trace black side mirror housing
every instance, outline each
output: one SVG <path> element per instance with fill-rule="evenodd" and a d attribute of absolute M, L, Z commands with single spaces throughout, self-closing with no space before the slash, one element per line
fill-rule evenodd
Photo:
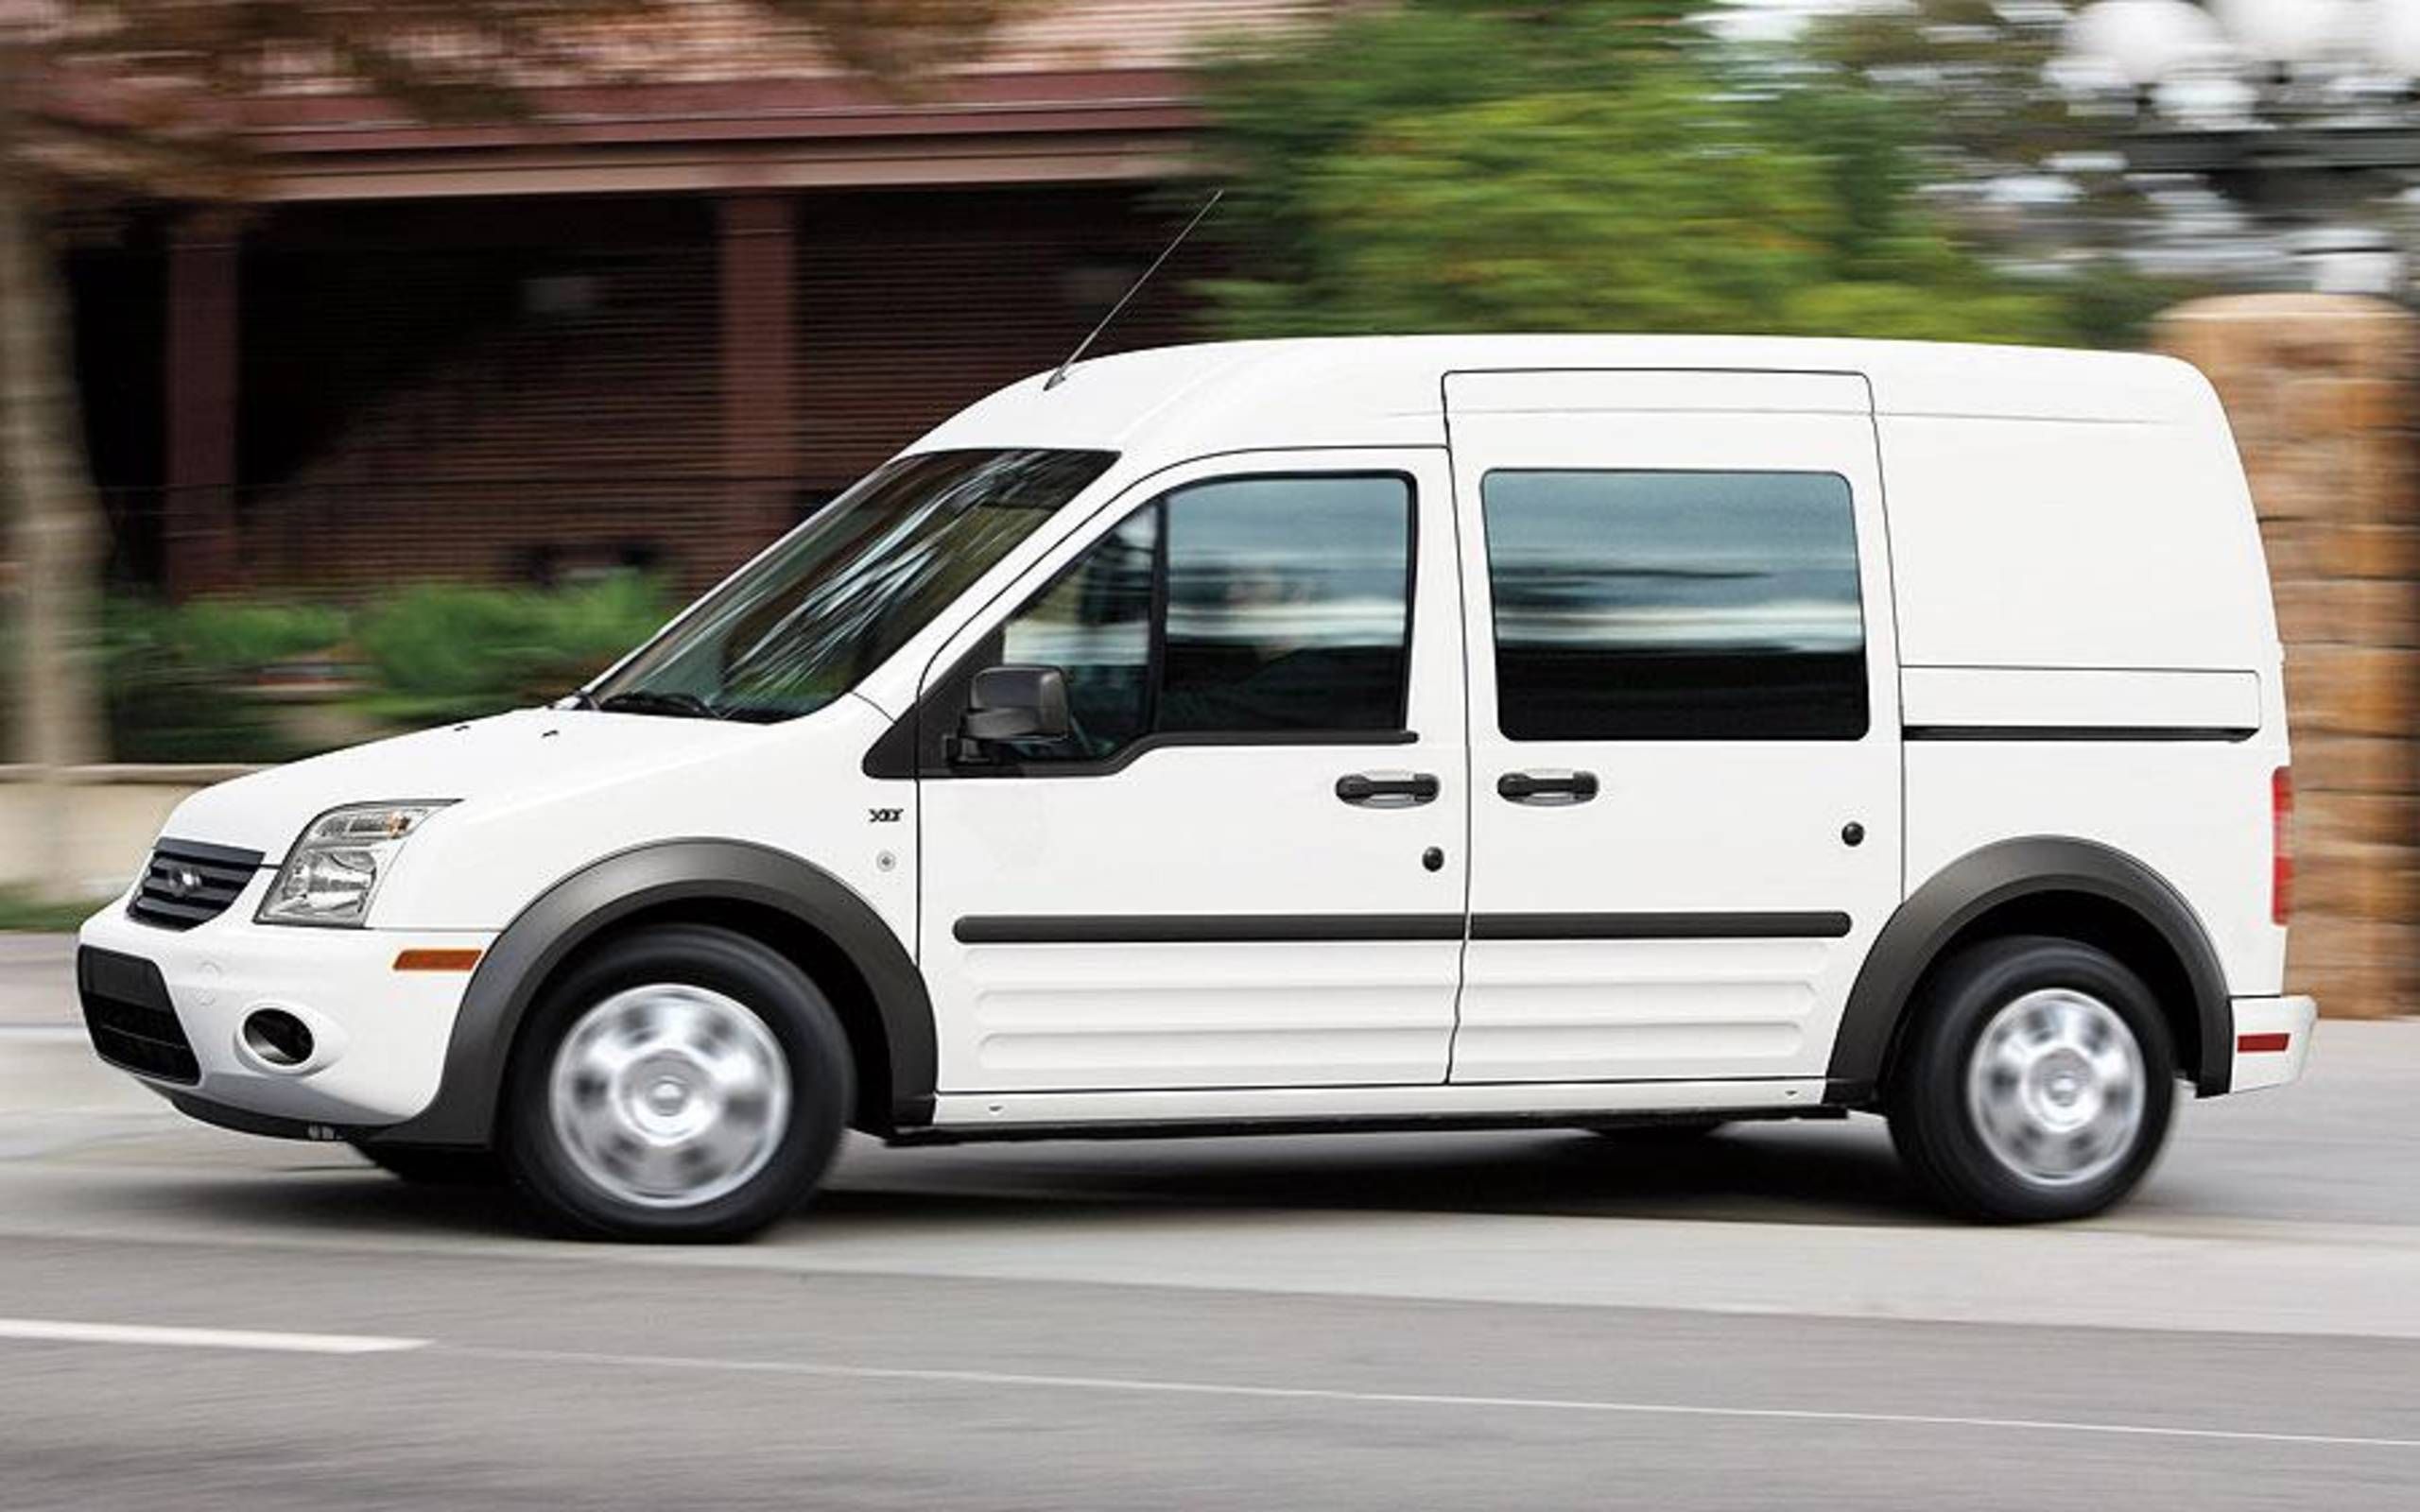
<path fill-rule="evenodd" d="M 984 747 L 994 743 L 1064 739 L 1073 730 L 1063 672 L 1053 666 L 1011 666 L 994 667 L 977 673 L 971 683 L 967 709 L 959 723 L 959 753 L 978 758 Z"/>

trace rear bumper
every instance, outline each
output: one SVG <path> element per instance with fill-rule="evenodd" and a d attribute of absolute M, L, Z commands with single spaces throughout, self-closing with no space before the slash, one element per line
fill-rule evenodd
<path fill-rule="evenodd" d="M 2238 998 L 2232 1001 L 2234 1042 L 2229 1091 L 2239 1092 L 2284 1085 L 2301 1077 L 2308 1054 L 2318 1011 L 2316 1002 L 2308 996 Z"/>

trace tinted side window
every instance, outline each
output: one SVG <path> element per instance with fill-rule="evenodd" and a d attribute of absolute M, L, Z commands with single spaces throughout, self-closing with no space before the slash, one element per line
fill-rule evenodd
<path fill-rule="evenodd" d="M 1028 753 L 1036 758 L 1087 759 L 1108 755 L 1149 730 L 1151 714 L 1154 606 L 1159 558 L 1160 512 L 1154 506 L 1129 517 L 1073 564 L 1005 627 L 999 664 L 1056 665 L 1065 674 L 1075 737 L 1054 748 L 1038 747 Z"/>
<path fill-rule="evenodd" d="M 1188 487 L 1167 496 L 1167 565 L 1162 694 L 1155 730 L 1163 732 L 1389 731 L 1403 726 L 1408 644 L 1411 507 L 1409 484 L 1395 477 L 1249 478 Z"/>
<path fill-rule="evenodd" d="M 1019 762 L 1102 761 L 1145 737 L 1398 731 L 1406 720 L 1413 502 L 1409 483 L 1396 476 L 1325 475 L 1223 480 L 1178 489 L 1135 511 L 1070 566 L 1003 627 L 999 662 L 1053 665 L 1066 672 L 1076 733 L 1070 741 L 1016 750 Z"/>
<path fill-rule="evenodd" d="M 1482 499 L 1493 598 L 1500 730 L 1512 740 L 1856 740 L 1868 729 L 1868 698 L 1852 494 L 1845 480 L 1832 473 L 1504 471 L 1482 479 Z"/>

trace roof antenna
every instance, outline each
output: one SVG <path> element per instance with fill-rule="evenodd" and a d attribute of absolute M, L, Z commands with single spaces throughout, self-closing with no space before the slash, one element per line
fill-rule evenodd
<path fill-rule="evenodd" d="M 1170 257 L 1209 215 L 1224 197 L 1224 189 L 1218 189 L 1168 245 L 1050 376 L 1044 386 L 1046 393 L 1064 381 L 1070 369 L 1079 362 L 1132 300 L 1152 279 Z"/>

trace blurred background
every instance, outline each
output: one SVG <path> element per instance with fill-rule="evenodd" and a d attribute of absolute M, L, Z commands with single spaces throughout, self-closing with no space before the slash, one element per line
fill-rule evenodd
<path fill-rule="evenodd" d="M 0 490 L 10 524 L 0 574 L 1 920 L 58 927 L 132 873 L 158 821 L 185 791 L 251 765 L 559 695 L 647 633 L 682 602 L 959 405 L 1061 358 L 1216 185 L 1226 202 L 1104 339 L 1103 351 L 1217 336 L 1437 330 L 1754 331 L 2165 349 L 2201 364 L 2233 409 L 2269 528 L 2296 706 L 2305 880 L 2292 974 L 2337 1014 L 2400 1012 L 2420 971 L 2412 700 L 2420 677 L 2420 486 L 2413 470 L 2415 245 L 2420 245 L 2420 0 L 122 0 L 0 2 Z"/>

